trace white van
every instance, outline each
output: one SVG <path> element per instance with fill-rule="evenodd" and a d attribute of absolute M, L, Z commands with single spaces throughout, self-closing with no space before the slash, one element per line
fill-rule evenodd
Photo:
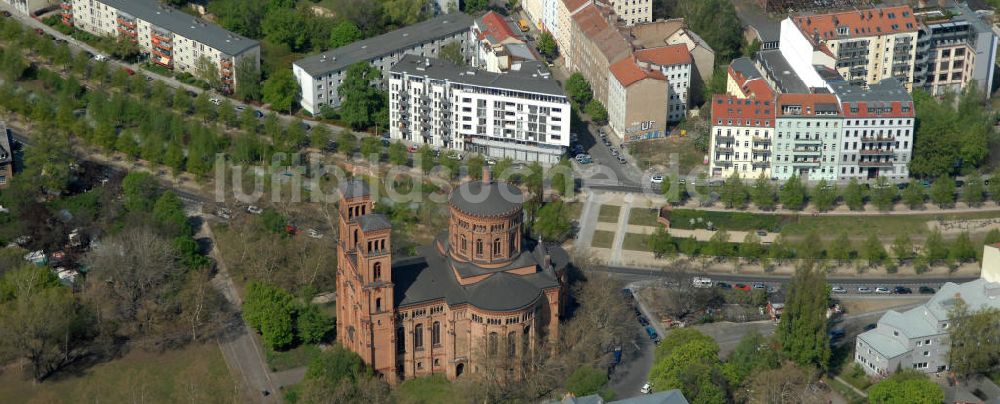
<path fill-rule="evenodd" d="M 706 277 L 693 277 L 693 286 L 697 288 L 708 288 L 712 287 L 713 283 L 711 279 Z"/>

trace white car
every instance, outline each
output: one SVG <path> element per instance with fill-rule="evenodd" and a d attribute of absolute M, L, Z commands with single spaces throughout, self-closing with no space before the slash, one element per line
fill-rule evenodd
<path fill-rule="evenodd" d="M 651 182 L 654 184 L 660 184 L 664 181 L 664 177 L 661 175 L 654 175 L 653 177 L 652 175 Z"/>
<path fill-rule="evenodd" d="M 867 287 L 858 287 L 857 290 L 858 293 L 865 294 L 870 293 L 872 292 L 871 288 Z"/>
<path fill-rule="evenodd" d="M 875 289 L 875 293 L 880 294 L 892 294 L 892 290 L 886 287 L 876 287 Z"/>
<path fill-rule="evenodd" d="M 221 100 L 218 98 L 211 98 L 210 101 L 213 104 L 217 106 L 221 105 Z"/>
<path fill-rule="evenodd" d="M 652 386 L 650 382 L 646 382 L 642 387 L 640 391 L 640 393 L 644 394 L 648 394 L 652 393 Z"/>
<path fill-rule="evenodd" d="M 307 235 L 312 238 L 317 239 L 321 239 L 325 236 L 317 230 L 311 228 L 307 230 Z"/>
<path fill-rule="evenodd" d="M 107 61 L 108 59 L 108 57 L 104 55 L 100 54 L 95 54 L 93 58 L 93 60 L 98 61 Z"/>
<path fill-rule="evenodd" d="M 842 294 L 847 292 L 848 291 L 844 288 L 840 286 L 834 286 L 831 288 L 831 292 L 833 293 Z"/>
<path fill-rule="evenodd" d="M 261 208 L 254 205 L 251 205 L 247 207 L 247 212 L 249 213 L 258 215 L 263 213 L 263 211 Z"/>

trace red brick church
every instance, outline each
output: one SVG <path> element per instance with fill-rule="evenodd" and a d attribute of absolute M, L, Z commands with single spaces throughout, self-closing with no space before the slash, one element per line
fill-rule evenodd
<path fill-rule="evenodd" d="M 478 369 L 476 361 L 485 349 L 489 355 L 532 355 L 542 341 L 553 341 L 557 338 L 568 256 L 562 249 L 545 246 L 523 237 L 522 191 L 510 183 L 492 180 L 487 171 L 482 181 L 467 182 L 453 190 L 449 201 L 450 215 L 448 231 L 437 236 L 433 244 L 418 249 L 419 256 L 394 260 L 391 253 L 391 224 L 385 216 L 374 212 L 374 204 L 367 184 L 355 180 L 344 185 L 339 210 L 339 230 L 337 280 L 337 338 L 340 343 L 358 354 L 390 383 L 432 374 L 444 374 L 451 380 Z"/>

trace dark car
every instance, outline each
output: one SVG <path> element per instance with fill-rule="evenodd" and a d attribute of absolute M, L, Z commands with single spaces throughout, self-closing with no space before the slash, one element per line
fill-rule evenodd
<path fill-rule="evenodd" d="M 716 283 L 716 286 L 722 289 L 731 289 L 732 287 L 731 285 L 725 282 L 720 282 Z"/>
<path fill-rule="evenodd" d="M 896 286 L 894 289 L 894 293 L 897 294 L 910 294 L 912 293 L 912 289 L 907 287 L 900 286 Z"/>
<path fill-rule="evenodd" d="M 845 330 L 841 329 L 836 329 L 834 330 L 830 330 L 828 334 L 831 340 L 835 340 L 841 338 L 842 338 L 846 335 Z"/>
<path fill-rule="evenodd" d="M 863 329 L 865 331 L 869 331 L 874 329 L 877 328 L 877 324 L 875 323 L 869 323 L 871 324 L 867 324 Z"/>
<path fill-rule="evenodd" d="M 925 286 L 920 286 L 918 290 L 920 294 L 931 294 L 935 293 L 935 289 L 931 287 Z"/>

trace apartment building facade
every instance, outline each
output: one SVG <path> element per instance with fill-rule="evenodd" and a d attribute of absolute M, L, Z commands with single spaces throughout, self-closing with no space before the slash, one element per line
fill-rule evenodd
<path fill-rule="evenodd" d="M 17 12 L 27 15 L 33 15 L 37 12 L 53 7 L 61 3 L 61 0 L 4 0 L 2 1 L 12 6 Z"/>
<path fill-rule="evenodd" d="M 766 177 L 771 178 L 771 157 L 773 152 L 775 123 L 774 102 L 770 99 L 762 99 L 740 98 L 729 95 L 715 95 L 711 102 L 711 116 L 712 126 L 710 134 L 710 176 L 717 178 L 728 178 L 735 172 L 745 179 L 754 179 L 762 174 Z"/>
<path fill-rule="evenodd" d="M 823 179 L 829 181 L 837 179 L 838 148 L 842 127 L 843 119 L 836 96 L 832 94 L 778 94 L 776 101 L 776 122 L 772 167 L 772 177 L 783 181 L 795 175 L 803 180 L 816 181 Z"/>
<path fill-rule="evenodd" d="M 13 158 L 13 151 L 10 140 L 9 131 L 4 122 L 0 122 L 0 189 L 4 189 L 8 187 L 10 182 L 13 177 L 13 167 L 14 163 Z"/>
<path fill-rule="evenodd" d="M 916 13 L 921 23 L 917 47 L 914 87 L 924 89 L 935 95 L 939 95 L 949 92 L 959 93 L 970 83 L 975 82 L 980 93 L 987 97 L 992 87 L 998 38 L 991 28 L 965 4 L 956 3 L 948 7 L 939 9 L 923 10 Z"/>
<path fill-rule="evenodd" d="M 559 48 L 567 69 L 571 69 L 575 62 L 573 53 L 567 51 L 573 46 L 573 39 L 575 34 L 572 26 L 575 16 L 586 7 L 593 6 L 593 3 L 589 0 L 546 0 L 547 5 L 543 14 L 545 19 L 543 22 L 545 30 L 551 33 Z"/>
<path fill-rule="evenodd" d="M 870 180 L 883 176 L 892 180 L 905 180 L 908 176 L 908 165 L 912 157 L 915 111 L 912 98 L 896 79 L 886 79 L 865 89 L 841 84 L 835 88 L 844 119 L 838 179 L 843 180 Z"/>
<path fill-rule="evenodd" d="M 914 76 L 919 26 L 910 6 L 897 6 L 791 17 L 781 22 L 779 48 L 798 76 L 810 87 L 822 86 L 824 82 L 814 68 L 818 65 L 834 69 L 852 85 L 863 86 L 874 84 L 886 78 L 893 77 L 899 79 L 907 90 L 911 92 Z"/>
<path fill-rule="evenodd" d="M 293 73 L 300 86 L 300 105 L 311 114 L 318 114 L 324 106 L 336 108 L 340 106 L 341 100 L 338 90 L 350 65 L 361 62 L 369 63 L 381 72 L 383 81 L 389 77 L 390 68 L 407 55 L 436 57 L 444 46 L 451 43 L 458 43 L 464 55 L 469 53 L 469 31 L 474 22 L 473 18 L 460 12 L 438 16 L 376 37 L 359 41 L 293 62 Z"/>
<path fill-rule="evenodd" d="M 612 6 L 619 19 L 627 26 L 644 23 L 652 22 L 652 0 L 610 0 Z"/>
<path fill-rule="evenodd" d="M 561 88 L 540 62 L 524 62 L 509 72 L 501 74 L 473 70 L 453 65 L 443 60 L 407 55 L 391 69 L 389 81 L 390 138 L 448 150 L 479 153 L 485 156 L 500 159 L 508 157 L 520 161 L 536 161 L 548 165 L 557 163 L 569 145 L 570 105 Z"/>
<path fill-rule="evenodd" d="M 692 83 L 694 72 L 692 57 L 685 44 L 679 44 L 653 48 L 641 49 L 634 52 L 636 62 L 650 68 L 658 69 L 670 85 L 667 103 L 667 122 L 678 122 L 686 116 L 690 104 L 689 93 Z"/>
<path fill-rule="evenodd" d="M 243 63 L 250 63 L 254 69 L 260 67 L 260 43 L 225 30 L 217 25 L 207 22 L 152 0 L 63 0 L 61 10 L 64 23 L 94 35 L 130 39 L 137 44 L 152 62 L 173 70 L 199 75 L 199 61 L 206 60 L 217 67 L 224 91 L 232 91 L 236 85 L 236 68 Z"/>
<path fill-rule="evenodd" d="M 668 114 L 667 107 L 671 93 L 669 82 L 659 69 L 637 61 L 633 55 L 611 65 L 609 73 L 608 117 L 609 127 L 626 142 L 665 136 L 668 122 L 664 119 Z"/>

